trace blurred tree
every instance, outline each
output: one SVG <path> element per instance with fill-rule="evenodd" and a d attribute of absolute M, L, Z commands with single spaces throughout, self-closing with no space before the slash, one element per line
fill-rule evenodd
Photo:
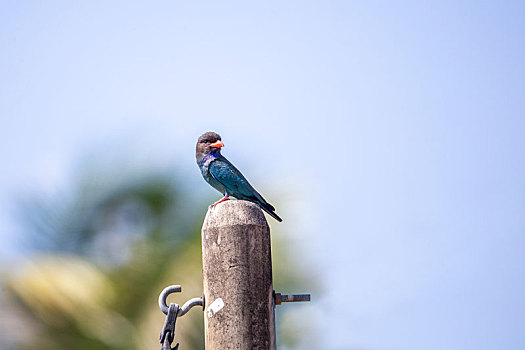
<path fill-rule="evenodd" d="M 6 272 L 3 279 L 7 292 L 3 302 L 5 311 L 14 322 L 4 325 L 3 330 L 17 349 L 142 349 L 159 348 L 158 336 L 165 318 L 156 305 L 159 292 L 166 286 L 174 283 L 183 285 L 183 293 L 172 298 L 180 304 L 202 293 L 200 230 L 207 204 L 188 196 L 190 189 L 179 184 L 171 173 L 158 171 L 145 174 L 133 172 L 116 177 L 95 169 L 84 172 L 75 189 L 55 202 L 48 200 L 25 200 L 23 207 L 23 221 L 30 224 L 27 236 L 27 246 L 31 246 L 35 253 L 16 268 Z M 177 324 L 176 341 L 181 342 L 181 349 L 204 349 L 203 313 L 193 309 Z M 286 287 L 287 280 L 293 285 L 301 280 L 301 276 L 292 277 L 283 271 L 279 280 L 280 287 Z M 294 337 L 283 337 L 288 348 L 297 343 Z M 22 324 L 26 331 L 22 332 L 11 329 L 14 324 Z"/>

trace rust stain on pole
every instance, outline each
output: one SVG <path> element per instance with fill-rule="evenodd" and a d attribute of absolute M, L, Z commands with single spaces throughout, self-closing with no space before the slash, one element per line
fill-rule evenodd
<path fill-rule="evenodd" d="M 209 209 L 203 224 L 202 237 L 204 292 L 206 302 L 204 315 L 207 350 L 244 349 L 275 349 L 275 334 L 270 237 L 270 230 L 264 215 L 258 206 L 250 202 L 238 200 L 229 200 Z"/>

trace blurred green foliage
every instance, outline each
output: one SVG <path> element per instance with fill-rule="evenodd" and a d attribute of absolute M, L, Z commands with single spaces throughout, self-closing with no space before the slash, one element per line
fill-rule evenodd
<path fill-rule="evenodd" d="M 206 198 L 192 198 L 193 191 L 183 184 L 185 179 L 175 177 L 172 173 L 160 171 L 143 174 L 133 172 L 111 176 L 95 168 L 84 172 L 73 189 L 59 198 L 34 199 L 24 200 L 22 207 L 22 221 L 28 223 L 25 240 L 32 253 L 17 263 L 16 267 L 3 272 L 4 296 L 3 300 L 4 320 L 1 331 L 6 336 L 3 344 L 14 349 L 152 349 L 159 348 L 158 336 L 165 317 L 157 307 L 158 294 L 166 285 L 177 284 L 183 285 L 183 293 L 168 299 L 179 304 L 202 293 L 202 273 L 200 235 L 201 224 L 207 208 Z M 181 343 L 181 349 L 204 349 L 203 312 L 194 308 L 177 323 L 176 340 Z M 290 272 L 274 267 L 274 275 L 279 275 L 277 283 L 280 288 L 293 287 L 305 279 L 296 271 Z M 273 236 L 274 261 L 286 262 L 286 248 Z M 280 337 L 288 349 L 299 343 L 292 325 L 286 325 L 287 335 Z"/>

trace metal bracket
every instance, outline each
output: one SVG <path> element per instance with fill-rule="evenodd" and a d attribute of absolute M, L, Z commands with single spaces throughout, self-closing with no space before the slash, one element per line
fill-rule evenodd
<path fill-rule="evenodd" d="M 299 294 L 289 295 L 278 293 L 277 294 L 274 290 L 273 292 L 274 300 L 274 304 L 276 305 L 280 305 L 281 303 L 288 302 L 310 302 L 311 300 L 311 295 L 309 294 Z"/>
<path fill-rule="evenodd" d="M 170 344 L 174 341 L 176 320 L 178 315 L 179 305 L 172 303 L 170 304 L 165 322 L 160 334 L 160 342 L 162 346 L 161 350 L 177 350 L 180 344 L 177 344 L 173 349 Z"/>

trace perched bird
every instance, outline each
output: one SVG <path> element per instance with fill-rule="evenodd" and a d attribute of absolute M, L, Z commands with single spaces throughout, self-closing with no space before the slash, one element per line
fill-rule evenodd
<path fill-rule="evenodd" d="M 196 146 L 196 160 L 198 165 L 205 180 L 213 187 L 224 195 L 222 199 L 212 204 L 212 206 L 229 199 L 229 195 L 238 199 L 250 201 L 257 204 L 272 217 L 281 223 L 282 219 L 275 213 L 275 208 L 264 199 L 251 185 L 238 169 L 223 156 L 221 154 L 221 148 L 224 146 L 219 135 L 213 132 L 207 132 L 199 137 Z"/>

